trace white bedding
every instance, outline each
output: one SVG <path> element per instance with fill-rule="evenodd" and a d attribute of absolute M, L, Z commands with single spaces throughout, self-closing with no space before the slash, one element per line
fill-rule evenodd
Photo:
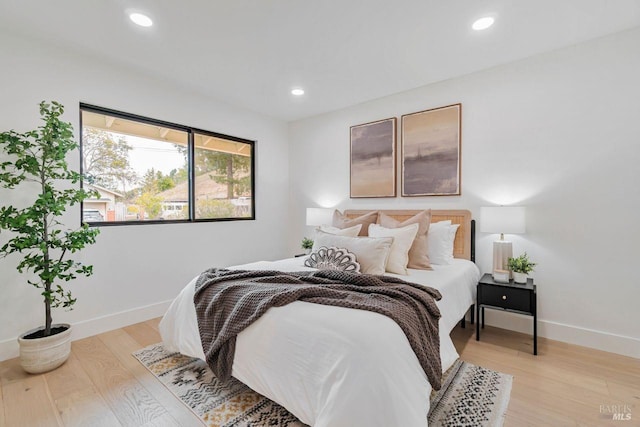
<path fill-rule="evenodd" d="M 373 312 L 301 302 L 295 302 L 286 306 L 269 309 L 262 317 L 237 336 L 232 375 L 259 393 L 282 405 L 303 422 L 316 427 L 365 426 L 425 426 L 429 406 L 430 385 L 406 337 L 398 325 L 390 318 Z M 448 334 L 474 301 L 479 272 L 473 262 L 456 259 L 452 265 L 434 267 L 432 271 L 409 269 L 409 276 L 389 275 L 437 288 L 443 297 L 438 303 L 442 316 L 439 323 L 443 372 L 459 357 Z M 193 302 L 195 277 L 181 292 L 171 305 L 160 324 L 160 331 L 166 348 L 187 355 L 204 359 Z M 236 269 L 296 271 L 312 270 L 303 266 L 304 256 L 273 262 L 259 262 L 232 267 Z"/>

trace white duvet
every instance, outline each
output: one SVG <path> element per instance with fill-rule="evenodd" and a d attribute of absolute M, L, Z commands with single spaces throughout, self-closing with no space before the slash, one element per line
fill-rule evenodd
<path fill-rule="evenodd" d="M 237 336 L 232 375 L 259 393 L 282 405 L 304 423 L 318 427 L 353 427 L 426 426 L 431 387 L 406 337 L 398 325 L 390 318 L 373 312 L 301 302 L 295 302 L 286 306 L 269 309 L 263 316 Z M 440 345 L 443 372 L 459 357 L 448 334 L 475 300 L 475 286 L 480 275 L 477 267 L 470 261 L 456 259 L 451 266 L 435 266 L 433 271 L 409 269 L 409 276 L 392 275 L 406 280 L 431 286 L 439 290 L 443 297 L 438 303 L 442 315 L 440 322 Z M 160 330 L 166 349 L 205 359 L 199 335 L 194 304 L 195 278 L 181 292 L 171 305 L 160 324 Z M 232 267 L 236 269 L 296 271 L 311 270 L 303 266 L 304 257 L 271 262 L 259 262 Z"/>

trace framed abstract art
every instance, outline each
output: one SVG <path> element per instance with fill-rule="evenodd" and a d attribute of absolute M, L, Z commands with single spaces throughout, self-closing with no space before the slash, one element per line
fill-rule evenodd
<path fill-rule="evenodd" d="M 350 127 L 350 198 L 359 198 L 396 197 L 396 117 Z"/>
<path fill-rule="evenodd" d="M 402 197 L 423 196 L 461 195 L 460 175 L 461 167 L 461 104 L 455 104 L 439 108 L 403 115 L 401 120 L 402 178 Z"/>

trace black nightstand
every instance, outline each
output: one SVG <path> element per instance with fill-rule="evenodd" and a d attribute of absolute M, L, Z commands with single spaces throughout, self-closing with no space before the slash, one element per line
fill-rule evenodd
<path fill-rule="evenodd" d="M 491 274 L 485 273 L 477 284 L 477 313 L 478 321 L 476 327 L 476 340 L 479 340 L 481 327 L 484 328 L 485 320 L 484 311 L 485 307 L 493 309 L 498 309 L 511 312 L 533 316 L 533 354 L 537 356 L 537 310 L 536 287 L 533 283 L 533 279 L 529 278 L 526 284 L 522 284 L 514 283 L 512 279 L 509 283 L 500 283 L 494 281 Z"/>

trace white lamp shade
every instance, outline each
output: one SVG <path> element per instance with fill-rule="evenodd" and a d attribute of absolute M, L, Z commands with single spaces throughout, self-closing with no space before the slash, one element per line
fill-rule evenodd
<path fill-rule="evenodd" d="M 498 207 L 482 207 L 480 213 L 480 231 L 487 233 L 516 234 L 520 234 L 525 233 L 525 207 L 506 207 L 500 206 Z"/>
<path fill-rule="evenodd" d="M 326 224 L 331 224 L 333 216 L 333 209 L 323 208 L 306 208 L 306 225 L 311 226 L 318 226 Z"/>

